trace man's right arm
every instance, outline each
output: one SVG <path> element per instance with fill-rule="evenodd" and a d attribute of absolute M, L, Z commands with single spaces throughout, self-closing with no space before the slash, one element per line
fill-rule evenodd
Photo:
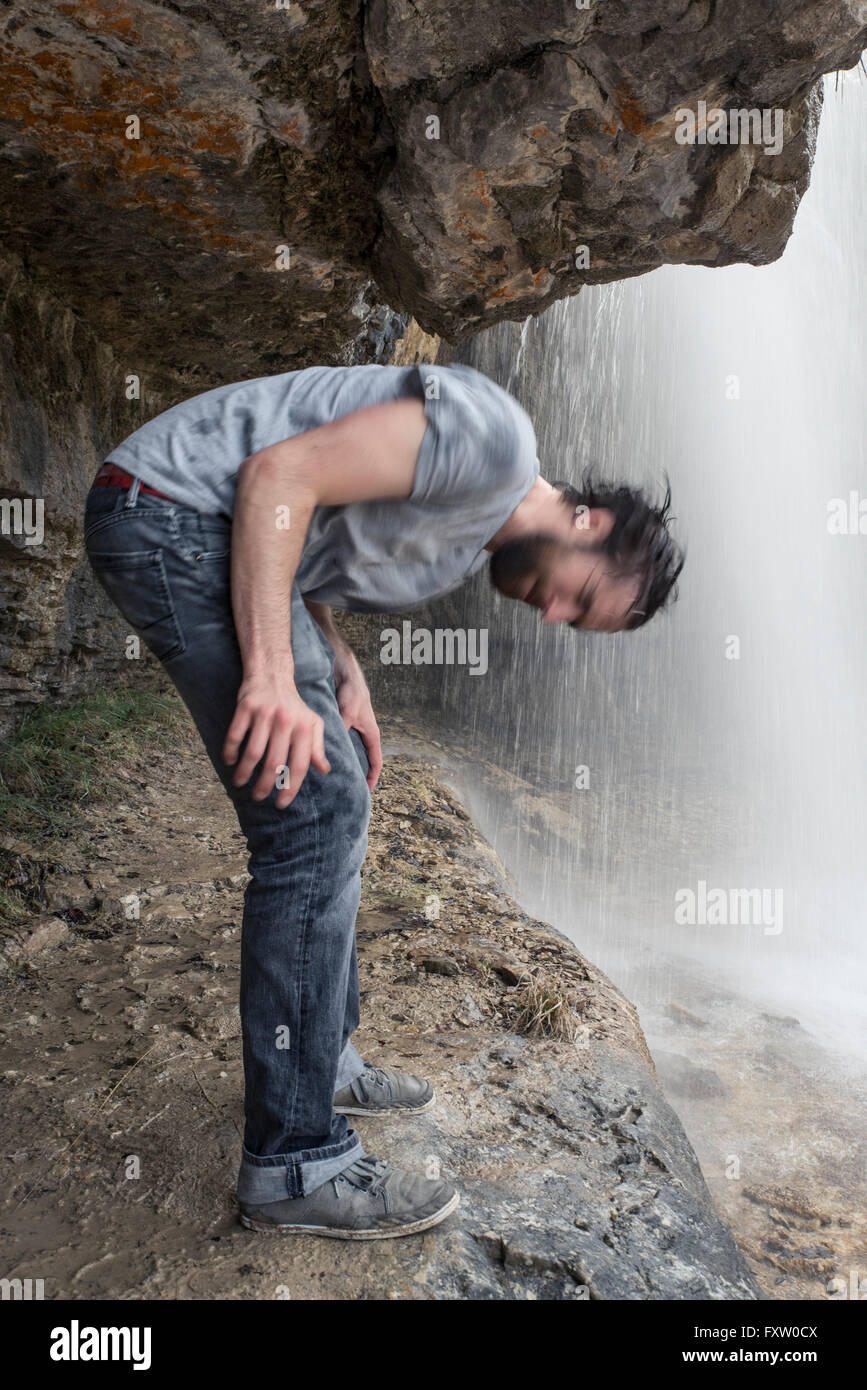
<path fill-rule="evenodd" d="M 280 791 L 275 803 L 280 810 L 292 802 L 311 764 L 323 773 L 330 771 L 323 743 L 323 720 L 303 703 L 295 684 L 291 642 L 291 597 L 293 584 L 314 507 L 411 496 L 418 456 L 427 423 L 422 400 L 410 398 L 365 408 L 271 446 L 246 459 L 239 470 L 232 536 L 232 602 L 243 663 L 243 678 L 234 715 L 225 740 L 223 756 L 228 765 L 238 764 L 232 782 L 244 786 L 263 757 L 265 762 L 252 794 L 263 800 L 273 788 L 279 768 L 289 766 L 288 785 Z M 289 527 L 280 525 L 288 507 Z M 246 746 L 238 761 L 240 746 L 246 737 Z"/>

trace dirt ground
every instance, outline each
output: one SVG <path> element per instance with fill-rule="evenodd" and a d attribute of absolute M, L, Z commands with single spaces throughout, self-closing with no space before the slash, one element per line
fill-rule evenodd
<path fill-rule="evenodd" d="M 420 1237 L 368 1244 L 251 1235 L 238 1225 L 234 1189 L 243 1123 L 238 971 L 246 850 L 231 809 L 188 724 L 166 745 L 153 746 L 118 771 L 125 799 L 95 802 L 82 820 L 80 838 L 45 878 L 46 912 L 5 947 L 2 1047 L 3 1277 L 45 1280 L 45 1298 L 98 1299 L 755 1297 L 727 1231 L 719 1224 L 678 1121 L 662 1098 L 633 1007 L 567 941 L 518 909 L 507 874 L 429 758 L 399 729 L 376 794 L 357 930 L 363 1021 L 355 1040 L 368 1060 L 425 1075 L 436 1085 L 439 1106 L 427 1116 L 357 1121 L 367 1151 L 420 1172 L 433 1165 L 461 1189 L 462 1207 L 441 1227 Z M 552 1037 L 527 1032 L 527 1007 L 538 1005 L 539 992 L 567 1024 Z M 6 839 L 7 852 L 37 853 Z"/>
<path fill-rule="evenodd" d="M 301 1238 L 278 1258 L 259 1259 L 268 1237 L 252 1237 L 236 1224 L 234 1182 L 243 1123 L 238 990 L 239 943 L 246 851 L 229 804 L 189 728 L 169 752 L 158 750 L 121 774 L 129 793 L 119 804 L 93 806 L 78 844 L 47 882 L 49 910 L 9 953 L 15 958 L 4 982 L 3 1075 L 5 1198 L 2 1213 L 5 1277 L 42 1278 L 51 1298 L 166 1298 L 275 1297 L 274 1288 L 293 1287 L 279 1296 L 336 1296 L 348 1264 L 359 1265 L 358 1247 Z M 371 1060 L 424 1072 L 448 1100 L 450 1065 L 472 1039 L 502 1032 L 504 999 L 525 969 L 549 956 L 587 990 L 579 960 L 556 941 L 524 941 L 520 920 L 501 915 L 510 902 L 490 889 L 490 874 L 501 874 L 493 855 L 480 841 L 467 853 L 467 815 L 421 763 L 389 759 L 376 799 L 358 931 L 364 1026 L 355 1040 Z M 405 1122 L 359 1121 L 366 1148 L 385 1157 Z M 368 1294 L 381 1297 L 382 1261 L 371 1260 Z M 449 952 L 441 952 L 439 913 L 449 921 Z M 557 1054 L 556 1040 L 540 1045 Z"/>

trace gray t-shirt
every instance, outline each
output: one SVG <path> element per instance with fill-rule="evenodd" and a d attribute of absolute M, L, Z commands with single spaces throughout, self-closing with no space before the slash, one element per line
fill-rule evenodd
<path fill-rule="evenodd" d="M 465 365 L 422 366 L 316 367 L 216 388 L 183 402 L 145 424 L 112 451 L 107 459 L 186 506 L 211 515 L 232 516 L 239 466 L 247 456 L 267 446 L 370 405 L 411 396 L 422 398 L 428 423 L 420 450 L 411 497 L 315 508 L 297 574 L 297 584 L 306 598 L 356 612 L 408 611 L 459 586 L 486 562 L 484 547 L 531 489 L 539 470 L 534 430 L 528 415 L 508 393 L 480 373 Z"/>

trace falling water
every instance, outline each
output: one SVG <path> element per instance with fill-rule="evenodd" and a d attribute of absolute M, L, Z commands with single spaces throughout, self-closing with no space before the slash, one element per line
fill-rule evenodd
<path fill-rule="evenodd" d="M 450 624 L 489 625 L 491 666 L 486 680 L 469 680 L 461 667 L 443 672 L 443 712 L 527 788 L 509 798 L 481 775 L 463 782 L 473 813 L 517 878 L 527 908 L 568 934 L 636 1002 L 662 1078 L 698 1149 L 709 1182 L 737 1225 L 733 1184 L 718 1181 L 730 1153 L 746 1155 L 755 1180 L 783 1177 L 852 1192 L 852 1136 L 837 1139 L 847 1152 L 834 1155 L 835 1111 L 857 1096 L 867 1051 L 863 1008 L 867 914 L 865 783 L 867 768 L 867 535 L 829 533 L 830 499 L 867 500 L 863 419 L 867 356 L 865 261 L 867 214 L 867 80 L 829 80 L 813 178 L 782 260 L 763 268 L 666 267 L 649 276 L 582 292 L 522 326 L 504 325 L 475 339 L 458 355 L 510 388 L 535 420 L 544 477 L 573 479 L 591 462 L 602 474 L 658 487 L 664 472 L 670 477 L 679 534 L 689 551 L 678 604 L 638 633 L 613 636 L 542 628 L 536 615 L 492 594 L 483 575 L 442 609 Z M 711 888 L 761 890 L 780 913 L 730 925 L 680 924 L 675 917 L 676 893 Z M 575 786 L 580 766 L 587 767 L 587 788 Z"/>

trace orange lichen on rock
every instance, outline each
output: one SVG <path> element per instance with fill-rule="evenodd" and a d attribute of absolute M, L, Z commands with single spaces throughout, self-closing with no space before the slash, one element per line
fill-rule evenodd
<path fill-rule="evenodd" d="M 621 121 L 625 129 L 636 135 L 646 133 L 649 127 L 643 110 L 625 85 L 616 89 L 615 96 L 619 111 Z"/>
<path fill-rule="evenodd" d="M 201 235 L 211 248 L 245 250 L 246 244 L 231 226 L 231 218 L 218 207 L 221 192 L 195 158 L 203 154 L 235 168 L 243 164 L 250 133 L 242 115 L 226 110 L 203 109 L 196 98 L 185 100 L 180 75 L 174 80 L 161 79 L 159 84 L 134 72 L 111 70 L 107 56 L 96 57 L 88 44 L 87 62 L 90 73 L 97 62 L 100 69 L 84 91 L 77 85 L 75 60 L 67 54 L 42 51 L 26 55 L 0 47 L 0 82 L 5 90 L 4 123 L 25 132 L 45 157 L 71 171 L 83 184 L 100 189 L 106 202 L 123 209 L 150 203 L 162 217 L 183 223 L 189 235 Z M 140 137 L 127 138 L 129 117 L 139 117 Z M 88 13 L 105 15 L 107 6 L 91 3 Z M 147 182 L 154 177 L 160 181 L 151 194 Z M 112 11 L 122 30 L 121 16 Z"/>
<path fill-rule="evenodd" d="M 475 188 L 471 188 L 471 192 L 481 200 L 487 207 L 491 207 L 493 203 L 489 190 L 488 177 L 487 172 L 480 170 L 476 170 L 474 176 L 477 182 Z"/>
<path fill-rule="evenodd" d="M 144 45 L 151 35 L 143 34 L 136 21 L 140 24 L 144 16 L 141 8 L 133 5 L 120 3 L 116 0 L 55 0 L 56 8 L 90 31 L 96 30 Z M 147 23 L 152 23 L 150 14 Z"/>

